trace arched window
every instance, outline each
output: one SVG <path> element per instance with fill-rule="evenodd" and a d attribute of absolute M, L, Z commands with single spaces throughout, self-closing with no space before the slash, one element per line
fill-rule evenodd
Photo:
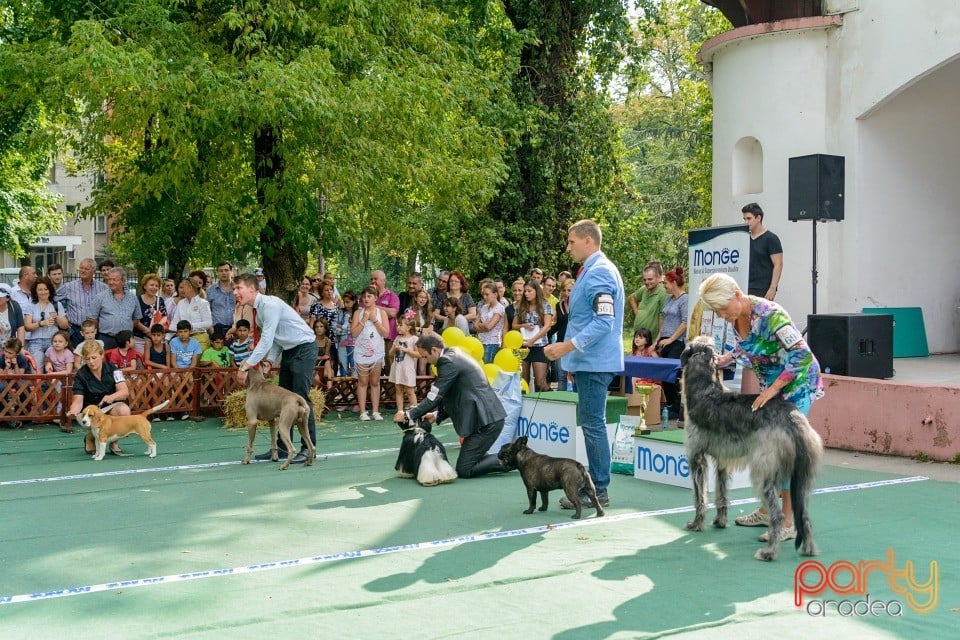
<path fill-rule="evenodd" d="M 763 151 L 762 146 L 756 138 L 747 136 L 738 140 L 734 147 L 732 162 L 732 193 L 736 196 L 763 192 Z"/>

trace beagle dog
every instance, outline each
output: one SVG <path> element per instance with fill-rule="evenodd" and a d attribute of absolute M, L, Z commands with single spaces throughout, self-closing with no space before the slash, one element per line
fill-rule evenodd
<path fill-rule="evenodd" d="M 164 408 L 170 401 L 166 401 L 138 415 L 120 416 L 111 416 L 103 410 L 109 410 L 110 406 L 101 408 L 94 405 L 90 405 L 84 408 L 78 418 L 81 424 L 91 429 L 96 445 L 96 451 L 92 459 L 99 461 L 103 459 L 106 451 L 107 444 L 136 432 L 149 447 L 145 453 L 152 458 L 156 456 L 156 444 L 151 435 L 151 424 L 148 416 Z"/>

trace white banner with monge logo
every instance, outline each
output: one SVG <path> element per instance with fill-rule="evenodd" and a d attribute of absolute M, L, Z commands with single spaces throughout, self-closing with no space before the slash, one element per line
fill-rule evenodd
<path fill-rule="evenodd" d="M 525 396 L 522 403 L 522 407 L 518 422 L 517 437 L 528 436 L 528 446 L 538 453 L 554 457 L 574 459 L 588 467 L 582 430 L 577 424 L 577 403 L 572 401 L 559 401 L 533 398 Z M 612 441 L 613 435 L 616 429 L 616 423 L 607 424 L 608 441 Z"/>
<path fill-rule="evenodd" d="M 748 290 L 750 239 L 747 225 L 736 225 L 692 230 L 688 232 L 689 261 L 688 296 L 688 327 L 697 335 L 713 335 L 716 348 L 721 352 L 729 349 L 732 344 L 732 339 L 727 323 L 711 311 L 698 309 L 699 287 L 703 280 L 716 273 L 725 273 L 735 279 L 743 292 Z"/>

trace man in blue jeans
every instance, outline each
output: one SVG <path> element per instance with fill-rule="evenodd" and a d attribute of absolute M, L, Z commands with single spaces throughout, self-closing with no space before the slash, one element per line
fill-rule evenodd
<path fill-rule="evenodd" d="M 622 278 L 617 268 L 601 251 L 602 234 L 599 225 L 590 220 L 580 220 L 569 228 L 567 250 L 573 260 L 582 264 L 569 299 L 569 313 L 565 340 L 544 347 L 545 354 L 551 361 L 560 358 L 563 369 L 574 374 L 578 397 L 578 421 L 583 430 L 590 475 L 596 488 L 597 498 L 602 506 L 609 505 L 608 488 L 610 480 L 610 445 L 606 429 L 606 400 L 608 387 L 612 380 L 624 367 L 624 352 L 622 342 L 623 315 L 625 296 Z M 583 506 L 594 507 L 592 500 L 581 491 Z M 575 508 L 565 497 L 559 502 L 564 509 Z"/>

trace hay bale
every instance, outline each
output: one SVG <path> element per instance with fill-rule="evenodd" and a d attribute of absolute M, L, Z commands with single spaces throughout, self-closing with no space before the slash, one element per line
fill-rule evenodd
<path fill-rule="evenodd" d="M 246 397 L 246 389 L 240 389 L 226 396 L 223 401 L 224 425 L 225 429 L 246 429 L 246 411 L 245 407 Z M 316 422 L 321 422 L 325 406 L 325 394 L 320 390 L 312 388 L 309 394 L 313 407 Z M 257 428 L 269 428 L 269 424 L 264 421 L 260 421 Z"/>

